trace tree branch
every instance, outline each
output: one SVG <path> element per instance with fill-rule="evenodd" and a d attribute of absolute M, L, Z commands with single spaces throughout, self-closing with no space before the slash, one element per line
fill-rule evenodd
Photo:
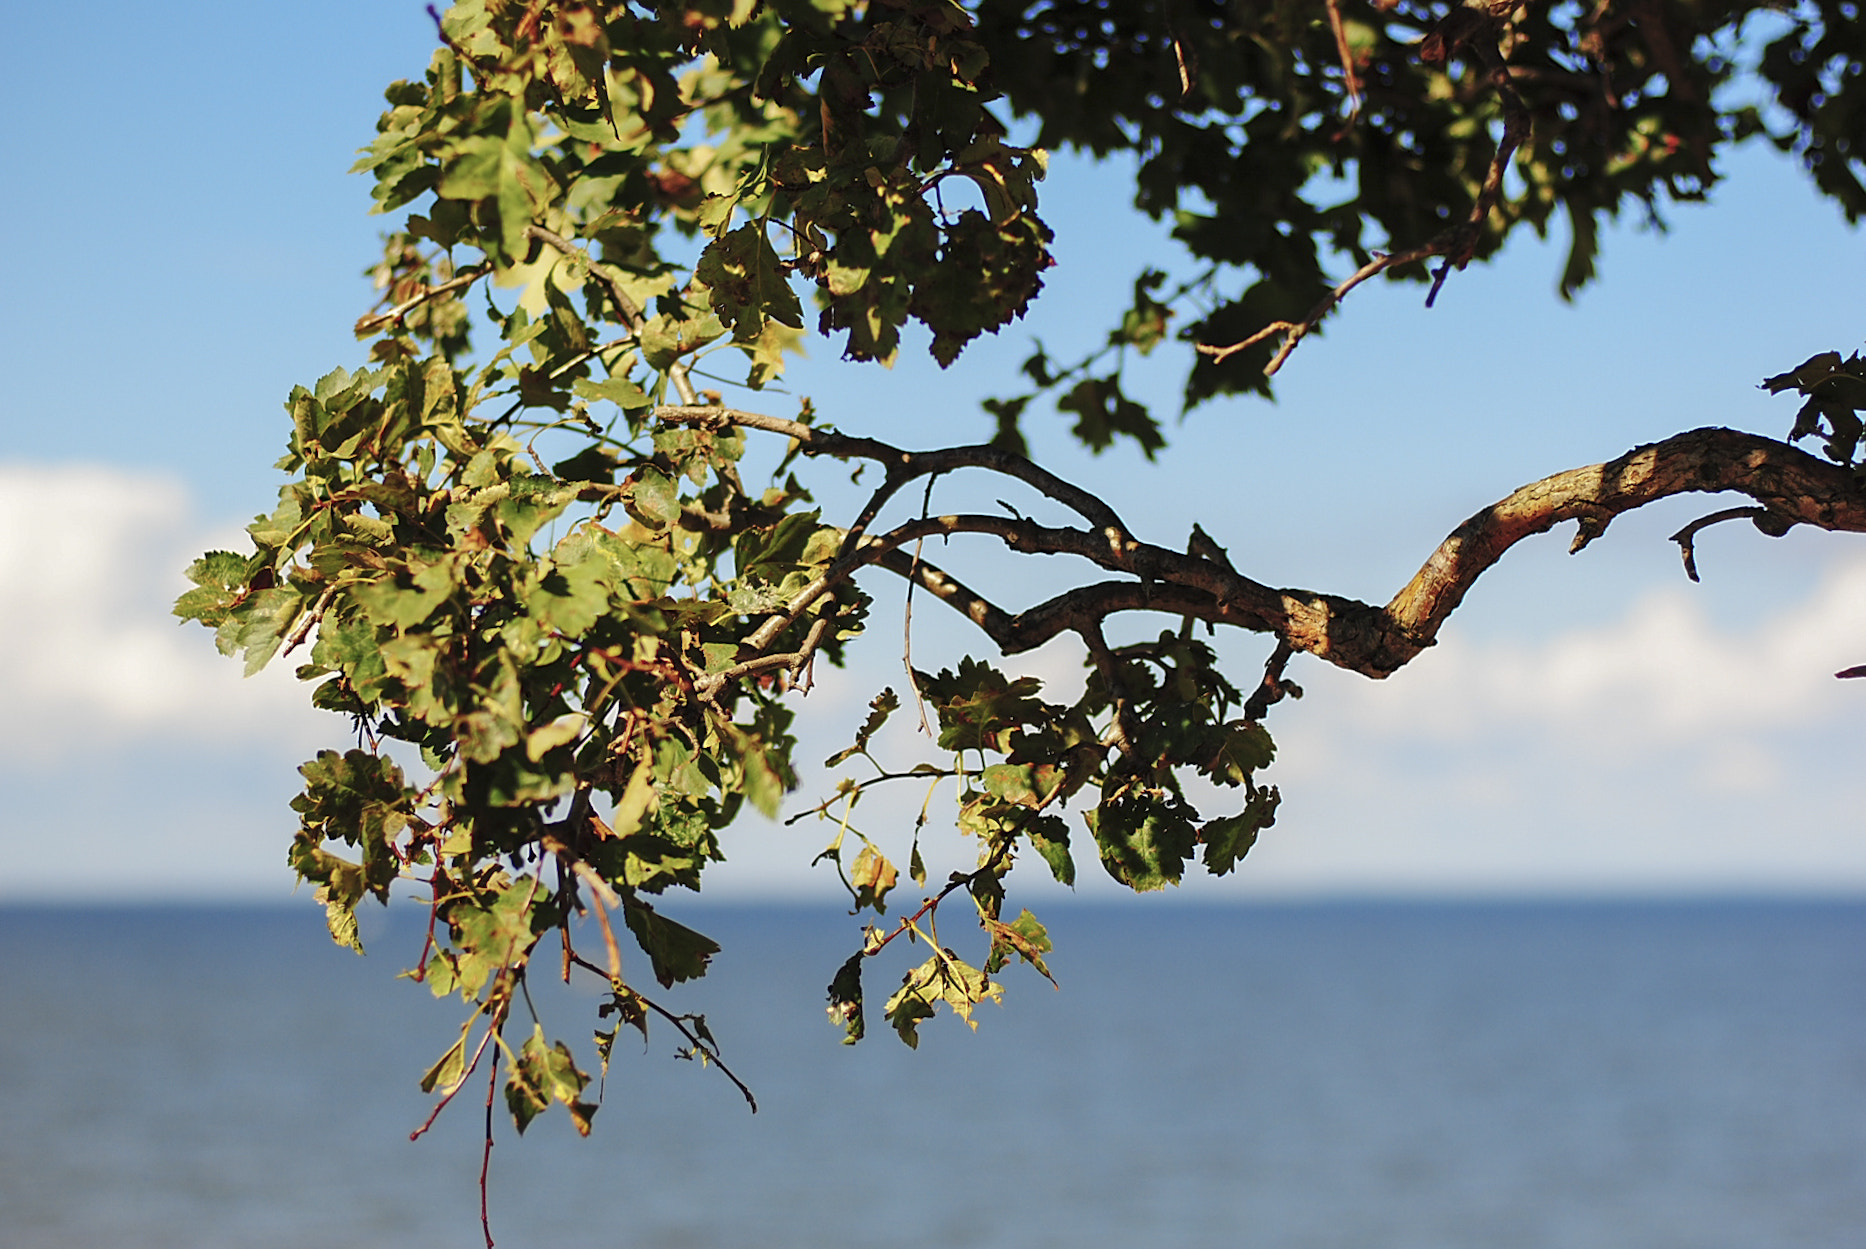
<path fill-rule="evenodd" d="M 746 640 L 755 657 L 709 680 L 725 680 L 797 662 L 798 655 L 756 656 L 818 601 L 865 566 L 878 565 L 909 579 L 973 621 L 1006 655 L 1028 651 L 1067 631 L 1091 637 L 1110 614 L 1150 610 L 1274 635 L 1282 645 L 1370 677 L 1385 678 L 1427 648 L 1477 579 L 1519 541 L 1566 521 L 1579 522 L 1576 550 L 1603 532 L 1616 516 L 1676 494 L 1739 492 L 1762 504 L 1758 526 L 1775 535 L 1798 523 L 1832 531 L 1866 532 L 1866 491 L 1850 471 L 1771 438 L 1723 428 L 1702 428 L 1638 447 L 1610 462 L 1569 470 L 1527 485 L 1470 517 L 1446 538 L 1385 607 L 1309 590 L 1266 586 L 1234 571 L 1227 561 L 1137 541 L 1105 504 L 1015 454 L 984 446 L 917 453 L 776 418 L 721 408 L 661 408 L 657 413 L 670 423 L 736 425 L 794 437 L 806 453 L 874 459 L 909 477 L 969 465 L 1022 479 L 1095 521 L 1112 521 L 1098 530 L 1047 526 L 1019 517 L 992 515 L 924 516 L 907 521 L 881 535 L 854 536 L 837 559 Z M 930 535 L 990 535 L 1020 554 L 1071 554 L 1131 578 L 1079 586 L 1013 615 L 933 565 L 914 560 L 903 548 Z M 1264 705 L 1279 683 L 1281 663 L 1275 663 Z"/>
<path fill-rule="evenodd" d="M 1014 452 L 984 444 L 913 453 L 873 439 L 847 435 L 792 420 L 730 408 L 713 406 L 665 406 L 655 409 L 654 418 L 667 424 L 756 429 L 792 438 L 805 455 L 849 459 L 869 459 L 882 465 L 888 474 L 888 496 L 908 482 L 929 474 L 944 473 L 967 467 L 984 468 L 1019 480 L 1072 510 L 1100 529 L 1128 530 L 1114 510 L 1095 495 L 1060 478 Z M 864 509 L 865 525 L 886 501 L 886 496 Z"/>
<path fill-rule="evenodd" d="M 411 312 L 433 298 L 469 286 L 491 270 L 491 265 L 483 264 L 465 269 L 448 281 L 421 288 L 414 296 L 382 312 L 363 316 L 354 325 L 354 334 L 361 337 L 393 324 L 398 323 Z"/>

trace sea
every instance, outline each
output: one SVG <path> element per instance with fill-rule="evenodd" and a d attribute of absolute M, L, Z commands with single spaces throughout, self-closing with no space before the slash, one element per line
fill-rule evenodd
<path fill-rule="evenodd" d="M 517 1136 L 500 1106 L 488 1185 L 490 1228 L 499 1246 L 881 1249 L 1196 1247 L 1286 1249 L 1855 1249 L 1866 1244 L 1866 904 L 1793 901 L 1361 903 L 1050 907 L 1057 989 L 1024 967 L 1004 972 L 1005 1001 L 979 1009 L 976 1032 L 943 1012 L 909 1051 L 879 1016 L 900 967 L 871 971 L 870 1037 L 848 1048 L 825 1014 L 824 985 L 860 940 L 856 922 L 829 906 L 717 906 L 675 913 L 725 946 L 706 981 L 663 995 L 677 1009 L 703 1011 L 728 1063 L 758 1096 L 755 1116 L 721 1072 L 679 1058 L 670 1028 L 618 1041 L 592 1136 L 580 1139 L 560 1109 Z M 335 948 L 308 899 L 290 907 L 0 908 L 0 1245 L 10 1249 L 478 1246 L 483 1085 L 462 1094 L 421 1141 L 408 1140 L 431 1106 L 418 1077 L 456 1036 L 462 1009 L 395 975 L 418 957 L 424 913 L 417 906 L 370 918 L 366 959 Z M 533 999 L 548 1028 L 593 1064 L 594 988 L 537 985 Z M 977 934 L 947 930 L 962 955 Z"/>

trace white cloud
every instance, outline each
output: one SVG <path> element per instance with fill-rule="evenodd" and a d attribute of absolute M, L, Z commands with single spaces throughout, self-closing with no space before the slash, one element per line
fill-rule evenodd
<path fill-rule="evenodd" d="M 1741 632 L 1720 630 L 1686 589 L 1673 588 L 1650 595 L 1613 627 L 1572 632 L 1544 645 L 1475 644 L 1451 630 L 1441 644 L 1380 687 L 1362 687 L 1353 702 L 1368 729 L 1465 742 L 1494 731 L 1499 720 L 1561 732 L 1581 730 L 1606 745 L 1673 744 L 1800 723 L 1858 703 L 1832 673 L 1866 658 L 1866 562 L 1835 568 L 1810 600 L 1788 606 L 1758 627 Z"/>
<path fill-rule="evenodd" d="M 174 598 L 187 586 L 181 571 L 201 550 L 234 542 L 236 535 L 211 532 L 193 517 L 186 489 L 170 478 L 106 466 L 0 463 L 0 748 L 44 763 L 124 736 L 209 741 L 314 740 L 322 716 L 308 709 L 304 689 L 289 677 L 290 662 L 243 681 L 238 663 L 218 655 L 207 632 L 168 614 Z"/>
<path fill-rule="evenodd" d="M 1834 671 L 1866 660 L 1866 563 L 1836 564 L 1813 593 L 1751 626 L 1720 622 L 1687 587 L 1655 592 L 1610 626 L 1572 631 L 1538 643 L 1449 632 L 1436 648 L 1385 683 L 1306 666 L 1310 698 L 1272 713 L 1280 751 L 1273 777 L 1285 791 L 1284 818 L 1255 854 L 1262 887 L 1528 891 L 1656 889 L 1866 889 L 1866 780 L 1851 749 L 1866 702 L 1866 682 L 1835 681 Z"/>

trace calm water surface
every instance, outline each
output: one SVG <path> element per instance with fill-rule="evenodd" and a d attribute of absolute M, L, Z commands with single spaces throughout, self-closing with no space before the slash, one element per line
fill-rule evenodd
<path fill-rule="evenodd" d="M 863 1046 L 839 1047 L 822 1011 L 823 986 L 854 940 L 833 912 L 712 908 L 686 916 L 726 945 L 709 982 L 678 1000 L 704 1011 L 762 1106 L 754 1118 L 719 1074 L 670 1059 L 674 1036 L 660 1029 L 647 1051 L 621 1042 L 593 1139 L 578 1141 L 560 1113 L 538 1122 L 522 1142 L 503 1127 L 493 1161 L 494 1230 L 502 1246 L 1150 1247 L 1851 1249 L 1866 1243 L 1866 905 L 1615 905 L 1050 908 L 1060 994 L 1026 972 L 1008 974 L 1006 1007 L 984 1009 L 976 1036 L 942 1015 L 909 1053 L 876 1017 Z M 422 1143 L 406 1140 L 428 1108 L 415 1080 L 458 1028 L 457 1009 L 392 976 L 420 946 L 405 921 L 378 926 L 368 960 L 331 948 L 310 909 L 0 910 L 0 1245 L 20 1249 L 110 1246 L 475 1246 L 480 1107 L 465 1094 Z M 561 989 L 539 1000 L 557 1036 L 588 1038 L 591 1000 Z M 870 976 L 873 1016 L 893 976 Z"/>

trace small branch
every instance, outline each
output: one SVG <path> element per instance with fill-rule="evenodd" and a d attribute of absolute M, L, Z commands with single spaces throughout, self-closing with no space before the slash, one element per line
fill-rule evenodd
<path fill-rule="evenodd" d="M 999 845 L 988 860 L 972 873 L 953 872 L 945 887 L 934 897 L 924 900 L 920 908 L 911 915 L 903 918 L 892 931 L 870 945 L 864 945 L 863 956 L 872 958 L 903 933 L 914 929 L 920 919 L 934 913 L 947 897 L 960 888 L 995 870 L 1009 849 L 1010 844 L 1008 840 Z"/>
<path fill-rule="evenodd" d="M 1284 670 L 1294 652 L 1287 642 L 1280 640 L 1266 664 L 1262 681 L 1247 701 L 1243 709 L 1245 720 L 1261 721 L 1267 713 L 1269 707 L 1280 701 L 1286 696 L 1300 698 L 1302 693 L 1300 687 L 1283 679 Z"/>
<path fill-rule="evenodd" d="M 418 293 L 407 300 L 383 312 L 363 316 L 355 323 L 354 332 L 360 338 L 393 324 L 398 324 L 403 318 L 429 300 L 468 286 L 490 271 L 490 265 L 481 264 L 462 271 L 446 282 L 424 287 Z"/>
<path fill-rule="evenodd" d="M 925 702 L 919 686 L 919 679 L 912 664 L 912 596 L 917 580 L 916 573 L 920 567 L 924 537 L 915 540 L 914 549 L 908 575 L 903 614 L 903 662 L 907 681 L 914 697 L 922 734 L 930 738 L 935 736 L 928 719 Z M 931 494 L 938 475 L 929 475 L 923 499 L 922 522 L 929 518 Z"/>
<path fill-rule="evenodd" d="M 1758 530 L 1772 537 L 1782 536 L 1797 522 L 1779 515 L 1766 507 L 1735 507 L 1715 512 L 1692 522 L 1674 534 L 1669 539 L 1679 545 L 1686 575 L 1694 584 L 1700 580 L 1695 560 L 1694 539 L 1703 528 L 1734 519 L 1750 519 Z"/>
<path fill-rule="evenodd" d="M 500 1054 L 495 1051 L 489 1071 L 488 1088 L 485 1105 L 484 1140 L 482 1155 L 482 1165 L 479 1179 L 480 1215 L 486 1249 L 495 1249 L 494 1240 L 490 1231 L 488 1204 L 488 1184 L 490 1157 L 494 1142 L 493 1131 L 493 1108 L 496 1089 Z"/>
<path fill-rule="evenodd" d="M 439 1115 L 464 1086 L 473 1073 L 502 1021 L 491 1021 L 488 1026 L 471 1060 L 458 1081 L 445 1092 L 422 1124 L 410 1134 L 409 1139 L 412 1143 L 429 1131 Z"/>
<path fill-rule="evenodd" d="M 1361 104 L 1361 87 L 1339 7 L 1339 0 L 1326 0 L 1326 10 L 1344 77 L 1344 83 L 1349 103 L 1349 113 L 1341 133 L 1345 133 L 1358 117 Z"/>
<path fill-rule="evenodd" d="M 708 1062 L 717 1067 L 738 1090 L 747 1102 L 752 1113 L 757 1113 L 757 1103 L 750 1088 L 733 1073 L 720 1057 L 717 1046 L 703 1041 L 686 1024 L 693 1016 L 677 1015 L 633 989 L 627 989 L 634 999 L 675 1027 L 693 1048 L 704 1054 Z M 603 970 L 579 956 L 574 956 L 574 963 L 599 975 L 604 974 Z M 619 981 L 611 981 L 619 988 L 624 988 Z"/>
<path fill-rule="evenodd" d="M 1450 272 L 1463 269 L 1473 256 L 1484 225 L 1500 197 L 1504 175 L 1518 147 L 1529 135 L 1532 116 L 1511 82 L 1510 69 L 1494 45 L 1481 39 L 1472 42 L 1504 109 L 1504 130 L 1468 218 L 1413 249 L 1376 257 L 1327 294 L 1300 322 L 1275 321 L 1244 340 L 1224 346 L 1196 344 L 1196 352 L 1211 357 L 1215 365 L 1280 333 L 1286 337 L 1264 370 L 1265 377 L 1275 375 L 1300 343 L 1352 289 L 1384 271 L 1439 255 L 1446 258 L 1437 270 L 1425 304 L 1430 309 Z M 1328 10 L 1348 76 L 1350 99 L 1358 103 L 1358 80 L 1354 75 L 1335 0 L 1328 0 Z M 1459 7 L 1452 16 L 1465 21 L 1481 20 Z"/>
<path fill-rule="evenodd" d="M 806 695 L 813 687 L 814 658 L 837 614 L 826 611 L 813 623 L 802 648 L 797 654 L 789 672 L 793 685 Z"/>
<path fill-rule="evenodd" d="M 1267 326 L 1245 339 L 1222 347 L 1197 343 L 1196 352 L 1211 357 L 1216 365 L 1280 333 L 1287 335 L 1265 370 L 1265 376 L 1272 376 L 1281 368 L 1295 348 L 1346 295 L 1361 284 L 1387 270 L 1444 254 L 1449 248 L 1456 231 L 1448 231 L 1429 243 L 1403 252 L 1380 254 L 1330 291 L 1300 322 L 1277 321 Z"/>
<path fill-rule="evenodd" d="M 580 262 L 594 279 L 601 283 L 617 310 L 623 322 L 633 332 L 638 335 L 645 320 L 642 309 L 627 292 L 620 280 L 575 243 L 543 227 L 534 224 L 527 227 L 526 235 L 552 248 L 568 259 Z"/>
<path fill-rule="evenodd" d="M 805 455 L 849 459 L 868 459 L 884 465 L 893 483 L 879 501 L 869 501 L 875 512 L 903 484 L 929 474 L 942 474 L 964 468 L 981 468 L 1017 479 L 1072 510 L 1098 528 L 1128 531 L 1118 515 L 1101 498 L 1037 466 L 1024 457 L 991 445 L 965 446 L 913 453 L 873 439 L 847 435 L 787 419 L 725 407 L 688 405 L 658 407 L 653 417 L 666 424 L 756 429 L 792 438 Z"/>
<path fill-rule="evenodd" d="M 542 848 L 557 855 L 562 863 L 568 865 L 577 878 L 589 886 L 592 892 L 592 901 L 604 939 L 610 968 L 609 975 L 611 979 L 619 982 L 622 975 L 622 963 L 619 948 L 607 913 L 609 909 L 621 909 L 622 900 L 608 883 L 585 861 L 579 857 L 564 842 L 552 835 L 546 835 L 540 842 Z M 566 941 L 566 955 L 568 959 L 568 945 Z"/>
<path fill-rule="evenodd" d="M 1118 661 L 1106 642 L 1098 619 L 1081 625 L 1077 631 L 1086 646 L 1107 691 L 1112 713 L 1111 723 L 1113 743 L 1121 754 L 1138 764 L 1139 733 L 1133 722 L 1132 712 L 1120 676 Z"/>
<path fill-rule="evenodd" d="M 333 599 L 337 591 L 337 586 L 333 584 L 327 587 L 321 594 L 311 609 L 300 616 L 284 639 L 280 655 L 288 655 L 304 642 L 312 629 L 319 621 Z"/>

